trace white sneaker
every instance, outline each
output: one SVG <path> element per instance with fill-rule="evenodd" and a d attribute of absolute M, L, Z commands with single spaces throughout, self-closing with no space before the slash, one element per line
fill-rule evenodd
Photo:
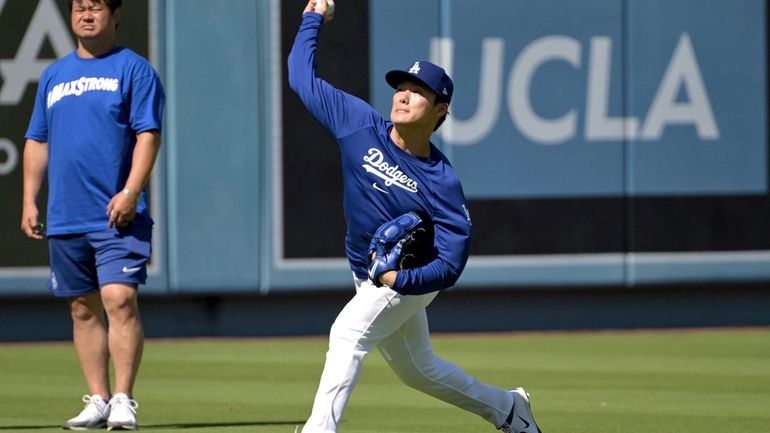
<path fill-rule="evenodd" d="M 529 400 L 529 394 L 521 387 L 510 391 L 513 396 L 514 403 L 509 416 L 505 423 L 499 429 L 505 433 L 542 433 L 535 421 L 532 415 Z"/>
<path fill-rule="evenodd" d="M 81 431 L 81 430 L 98 429 L 105 427 L 107 423 L 107 419 L 110 414 L 110 407 L 106 401 L 99 395 L 83 395 L 82 400 L 85 404 L 85 408 L 75 417 L 70 419 L 61 426 L 65 429 Z"/>
<path fill-rule="evenodd" d="M 108 430 L 137 430 L 136 415 L 136 410 L 139 406 L 137 402 L 126 395 L 127 394 L 120 393 L 114 395 L 109 402 L 110 410 L 109 416 L 107 420 L 107 424 Z"/>

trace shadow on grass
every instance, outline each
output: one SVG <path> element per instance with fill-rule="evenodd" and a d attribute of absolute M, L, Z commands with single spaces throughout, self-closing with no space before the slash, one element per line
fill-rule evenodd
<path fill-rule="evenodd" d="M 306 421 L 302 420 L 300 421 L 260 421 L 220 422 L 216 422 L 206 423 L 202 422 L 198 423 L 176 423 L 164 424 L 140 425 L 140 429 L 192 429 L 218 427 L 234 427 L 255 426 L 288 425 L 294 426 L 302 424 Z"/>
<path fill-rule="evenodd" d="M 175 430 L 188 429 L 196 429 L 220 427 L 224 428 L 229 427 L 237 427 L 283 425 L 289 425 L 294 426 L 303 424 L 305 420 L 297 421 L 252 421 L 230 422 L 216 422 L 206 423 L 202 422 L 186 423 L 152 424 L 139 424 L 140 430 L 157 429 Z M 56 428 L 61 429 L 61 425 L 38 425 L 16 426 L 0 426 L 0 431 L 19 431 L 36 430 Z"/>

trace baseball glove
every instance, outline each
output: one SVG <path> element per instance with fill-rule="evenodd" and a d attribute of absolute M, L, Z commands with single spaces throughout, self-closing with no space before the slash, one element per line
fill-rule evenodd
<path fill-rule="evenodd" d="M 423 266 L 432 260 L 433 246 L 433 230 L 431 224 L 414 212 L 409 212 L 383 224 L 376 231 L 369 245 L 369 259 L 368 272 L 370 280 L 378 287 L 383 286 L 378 277 L 385 272 L 393 270 L 403 270 Z"/>

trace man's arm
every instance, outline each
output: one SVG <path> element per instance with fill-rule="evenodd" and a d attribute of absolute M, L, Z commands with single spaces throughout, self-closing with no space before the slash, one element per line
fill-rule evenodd
<path fill-rule="evenodd" d="M 464 194 L 459 180 L 456 176 L 447 174 L 441 184 L 436 185 L 437 189 L 434 193 L 436 208 L 431 217 L 434 230 L 434 247 L 437 253 L 437 257 L 425 266 L 409 269 L 405 269 L 384 278 L 394 278 L 393 284 L 389 286 L 399 293 L 416 294 L 422 294 L 451 287 L 456 283 L 463 271 L 469 257 L 472 231 L 470 216 L 466 209 Z"/>
<path fill-rule="evenodd" d="M 43 239 L 43 233 L 37 229 L 39 222 L 39 212 L 37 202 L 38 196 L 45 178 L 48 162 L 48 146 L 47 142 L 41 142 L 31 139 L 27 139 L 25 143 L 23 155 L 23 203 L 22 212 L 21 229 L 29 238 L 36 239 Z"/>
<path fill-rule="evenodd" d="M 397 276 L 397 271 L 392 270 L 384 273 L 380 275 L 379 280 L 381 283 L 387 286 L 392 288 L 395 284 Z"/>
<path fill-rule="evenodd" d="M 160 132 L 155 130 L 137 133 L 137 141 L 133 153 L 131 170 L 123 190 L 119 192 L 112 198 L 107 207 L 107 212 L 109 216 L 108 227 L 118 226 L 122 227 L 128 225 L 134 218 L 138 201 L 142 191 L 148 182 L 160 148 L 161 139 Z"/>
<path fill-rule="evenodd" d="M 333 20 L 334 16 L 334 3 L 327 0 L 309 0 L 303 12 L 303 14 L 310 12 L 314 12 L 323 16 L 324 18 L 324 22 L 329 22 Z"/>

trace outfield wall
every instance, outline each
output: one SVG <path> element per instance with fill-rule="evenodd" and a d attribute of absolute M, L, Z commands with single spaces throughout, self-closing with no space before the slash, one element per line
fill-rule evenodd
<path fill-rule="evenodd" d="M 383 114 L 388 111 L 390 92 L 382 77 L 387 69 L 408 67 L 416 59 L 431 59 L 445 65 L 455 79 L 456 91 L 449 120 L 435 138 L 463 178 L 474 226 L 473 254 L 456 290 L 543 291 L 661 287 L 675 288 L 695 284 L 764 284 L 770 281 L 770 196 L 768 192 L 767 8 L 763 0 L 645 0 L 550 0 L 537 2 L 430 0 L 355 1 L 339 2 L 336 20 L 322 31 L 318 69 L 331 83 L 371 101 Z M 278 295 L 341 292 L 351 285 L 344 257 L 339 166 L 337 149 L 286 87 L 285 61 L 305 0 L 227 0 L 228 4 L 199 0 L 135 0 L 126 3 L 126 19 L 119 32 L 122 43 L 151 58 L 161 74 L 168 96 L 162 155 L 151 183 L 152 208 L 157 223 L 150 282 L 143 292 L 160 296 Z M 26 240 L 18 229 L 21 200 L 21 150 L 37 77 L 44 66 L 73 48 L 64 1 L 51 0 L 0 0 L 0 296 L 44 296 L 47 271 L 46 245 Z"/>
<path fill-rule="evenodd" d="M 614 288 L 521 288 L 505 290 L 478 287 L 473 290 L 452 290 L 442 293 L 427 309 L 432 333 L 551 331 L 590 331 L 627 329 L 726 328 L 769 327 L 770 323 L 767 307 L 770 303 L 770 288 L 766 285 L 689 285 L 636 287 L 632 290 L 618 290 Z M 269 296 L 241 293 L 199 294 L 175 294 L 143 296 L 140 309 L 146 338 L 191 337 L 221 337 L 326 336 L 337 314 L 350 297 L 350 290 L 314 290 L 310 293 L 289 292 L 273 293 Z M 0 342 L 72 340 L 72 326 L 65 301 L 47 296 L 5 297 L 0 304 Z"/>

